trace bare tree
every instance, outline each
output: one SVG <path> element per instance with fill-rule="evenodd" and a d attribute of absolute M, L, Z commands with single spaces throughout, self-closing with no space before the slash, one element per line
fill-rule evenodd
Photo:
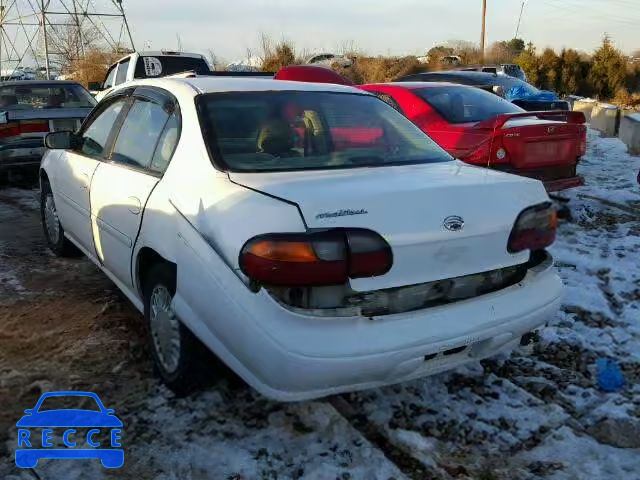
<path fill-rule="evenodd" d="M 213 49 L 208 49 L 207 52 L 209 62 L 213 71 L 222 70 L 224 69 L 224 63 L 221 58 L 217 55 Z"/>
<path fill-rule="evenodd" d="M 49 26 L 47 33 L 48 47 L 50 55 L 50 63 L 62 71 L 68 71 L 73 62 L 83 57 L 85 52 L 98 48 L 99 41 L 102 37 L 101 33 L 94 25 L 86 26 L 78 25 L 70 20 L 67 24 L 61 25 Z"/>
<path fill-rule="evenodd" d="M 362 54 L 361 50 L 356 46 L 355 40 L 344 40 L 340 42 L 337 48 L 337 53 L 346 57 L 356 57 Z"/>

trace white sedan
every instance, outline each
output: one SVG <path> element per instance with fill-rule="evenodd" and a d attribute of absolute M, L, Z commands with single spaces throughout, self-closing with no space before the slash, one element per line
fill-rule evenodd
<path fill-rule="evenodd" d="M 298 400 L 395 383 L 440 372 L 529 341 L 557 310 L 563 287 L 546 249 L 556 238 L 556 217 L 541 182 L 466 165 L 452 158 L 401 114 L 371 94 L 349 87 L 258 79 L 191 78 L 146 80 L 127 84 L 102 100 L 77 133 L 57 132 L 45 138 L 48 149 L 41 166 L 42 218 L 47 241 L 54 252 L 63 256 L 79 250 L 100 267 L 144 315 L 150 331 L 151 351 L 162 379 L 176 392 L 189 392 L 198 373 L 215 367 L 199 353 L 204 345 L 260 393 L 279 400 Z"/>

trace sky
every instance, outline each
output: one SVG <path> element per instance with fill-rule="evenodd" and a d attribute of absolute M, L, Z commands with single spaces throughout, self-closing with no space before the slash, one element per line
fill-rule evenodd
<path fill-rule="evenodd" d="M 423 54 L 436 44 L 455 39 L 479 42 L 482 0 L 327 0 L 123 0 L 137 49 L 176 49 L 180 43 L 183 51 L 206 53 L 211 50 L 218 56 L 230 61 L 246 58 L 248 48 L 257 51 L 262 32 L 277 40 L 284 38 L 293 41 L 297 48 L 313 53 L 324 51 L 339 51 L 342 45 L 349 44 L 368 54 Z M 617 46 L 627 53 L 640 49 L 640 0 L 528 0 L 525 5 L 519 37 L 532 42 L 540 49 L 549 46 L 555 48 L 570 47 L 589 52 L 596 48 L 605 32 L 610 35 Z M 487 29 L 487 43 L 514 37 L 522 0 L 488 0 Z"/>

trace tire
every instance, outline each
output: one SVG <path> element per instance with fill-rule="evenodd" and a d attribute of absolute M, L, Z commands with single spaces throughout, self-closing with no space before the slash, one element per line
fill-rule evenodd
<path fill-rule="evenodd" d="M 170 307 L 176 288 L 175 268 L 167 263 L 157 263 L 148 270 L 143 284 L 144 304 L 144 313 L 148 334 L 149 346 L 154 363 L 155 370 L 165 384 L 178 396 L 185 396 L 204 386 L 208 379 L 205 370 L 206 365 L 213 368 L 214 364 L 208 359 L 211 355 L 206 348 L 175 315 Z"/>
<path fill-rule="evenodd" d="M 41 221 L 44 233 L 48 246 L 53 253 L 60 257 L 76 257 L 80 255 L 80 252 L 75 245 L 68 240 L 64 234 L 64 230 L 59 220 L 52 191 L 48 182 L 43 180 L 41 191 L 40 211 L 41 215 Z"/>

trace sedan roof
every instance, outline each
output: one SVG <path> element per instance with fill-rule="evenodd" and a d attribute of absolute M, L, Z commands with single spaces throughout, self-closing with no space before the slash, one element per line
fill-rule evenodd
<path fill-rule="evenodd" d="M 347 86 L 331 84 L 302 82 L 256 78 L 222 77 L 204 77 L 199 77 L 180 79 L 166 79 L 166 81 L 186 83 L 196 90 L 200 93 L 231 92 L 234 91 L 310 91 L 367 94 L 366 92 Z"/>

